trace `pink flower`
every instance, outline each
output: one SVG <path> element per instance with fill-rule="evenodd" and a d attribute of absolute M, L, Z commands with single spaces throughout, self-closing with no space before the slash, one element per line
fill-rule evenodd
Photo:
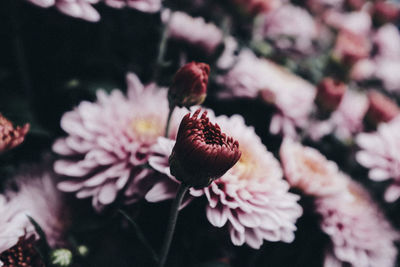
<path fill-rule="evenodd" d="M 216 49 L 223 41 L 223 34 L 221 30 L 211 23 L 206 23 L 204 19 L 201 17 L 194 18 L 185 13 L 181 12 L 172 12 L 169 10 L 167 10 L 162 13 L 162 20 L 164 23 L 168 23 L 168 33 L 170 38 L 180 41 L 185 42 L 202 49 L 208 54 L 212 54 Z"/>
<path fill-rule="evenodd" d="M 12 181 L 16 183 L 8 187 L 3 195 L 0 194 L 0 212 L 2 215 L 0 218 L 0 254 L 17 244 L 20 237 L 27 237 L 34 236 L 38 237 L 33 226 L 26 215 L 31 216 L 41 227 L 45 233 L 50 246 L 55 246 L 63 243 L 62 238 L 68 224 L 67 215 L 68 211 L 65 209 L 61 193 L 56 189 L 55 182 L 55 175 L 39 166 L 25 166 L 22 170 Z M 17 191 L 13 191 L 16 186 Z"/>
<path fill-rule="evenodd" d="M 341 31 L 346 31 L 351 32 L 354 34 L 366 36 L 370 33 L 372 23 L 370 15 L 367 12 L 363 11 L 344 13 L 337 11 L 332 10 L 324 14 L 324 19 L 325 23 Z"/>
<path fill-rule="evenodd" d="M 282 4 L 283 0 L 232 0 L 234 3 L 240 6 L 247 12 L 253 15 L 256 15 L 260 13 L 266 13 L 273 10 L 277 8 Z"/>
<path fill-rule="evenodd" d="M 153 13 L 158 12 L 161 8 L 161 1 L 163 0 L 104 0 L 105 4 L 111 7 L 116 8 L 122 8 L 126 6 L 130 7 L 131 8 L 139 10 L 143 12 Z"/>
<path fill-rule="evenodd" d="M 58 184 L 59 189 L 66 192 L 75 192 L 78 198 L 92 198 L 93 206 L 97 209 L 113 202 L 120 191 L 124 189 L 124 195 L 132 201 L 142 198 L 147 184 L 142 183 L 144 178 L 153 172 L 149 169 L 141 167 L 148 161 L 150 148 L 164 132 L 168 111 L 167 90 L 158 88 L 153 84 L 143 86 L 134 74 L 129 74 L 127 77 L 128 87 L 127 97 L 117 90 L 112 91 L 109 95 L 102 91 L 98 91 L 97 95 L 98 101 L 94 103 L 84 101 L 72 111 L 65 113 L 61 120 L 61 127 L 68 133 L 67 137 L 57 140 L 53 146 L 55 152 L 66 157 L 55 162 L 54 168 L 57 173 L 66 176 L 66 180 Z M 176 120 L 174 114 L 170 130 L 170 136 L 175 137 L 179 120 Z M 174 112 L 179 115 L 179 108 Z"/>
<path fill-rule="evenodd" d="M 400 72 L 400 59 L 398 58 L 380 58 L 380 57 L 376 59 L 376 70 L 374 74 L 378 79 L 382 80 L 385 89 L 390 92 L 396 92 L 396 93 L 400 92 L 400 75 L 397 74 Z"/>
<path fill-rule="evenodd" d="M 308 8 L 314 12 L 317 16 L 327 9 L 339 9 L 342 7 L 344 0 L 307 0 L 305 1 Z"/>
<path fill-rule="evenodd" d="M 358 61 L 367 58 L 369 55 L 371 47 L 369 41 L 365 36 L 353 33 L 349 31 L 340 31 L 338 35 L 336 41 L 335 46 L 332 53 L 334 57 L 344 64 L 352 66 Z"/>
<path fill-rule="evenodd" d="M 243 50 L 240 55 L 237 62 L 231 70 L 226 74 L 217 78 L 218 82 L 226 88 L 218 96 L 222 98 L 255 98 L 259 96 L 268 104 L 272 104 L 277 107 L 278 112 L 273 118 L 270 127 L 270 131 L 275 134 L 282 132 L 287 135 L 296 136 L 296 128 L 305 126 L 308 121 L 308 116 L 312 109 L 316 91 L 315 87 L 301 78 L 272 62 L 265 59 L 259 59 L 253 53 L 248 50 Z M 296 106 L 295 110 L 292 106 Z"/>
<path fill-rule="evenodd" d="M 324 121 L 312 122 L 308 129 L 308 133 L 313 140 L 319 140 L 324 136 L 333 133 L 340 139 L 344 141 L 352 138 L 356 134 L 363 130 L 363 120 L 368 108 L 368 100 L 365 94 L 357 92 L 353 90 L 347 90 L 337 110 L 332 113 L 330 118 Z"/>
<path fill-rule="evenodd" d="M 286 4 L 271 12 L 267 13 L 263 27 L 262 35 L 267 38 L 275 40 L 275 44 L 282 49 L 295 49 L 304 53 L 309 52 L 312 48 L 312 41 L 316 39 L 317 35 L 317 26 L 312 17 L 305 9 L 292 5 Z"/>
<path fill-rule="evenodd" d="M 332 245 L 325 263 L 330 265 L 325 266 L 346 266 L 343 264 L 349 264 L 356 267 L 381 266 L 394 266 L 396 260 L 397 252 L 394 242 L 399 239 L 399 234 L 394 230 L 363 188 L 349 179 L 347 190 L 343 194 L 328 198 L 321 198 L 316 201 L 317 211 L 322 217 L 321 228 L 331 239 Z"/>
<path fill-rule="evenodd" d="M 388 97 L 381 93 L 377 91 L 368 91 L 369 106 L 366 114 L 366 118 L 371 124 L 375 126 L 382 122 L 388 122 L 395 118 L 400 112 L 400 110 L 396 102 L 392 100 Z"/>
<path fill-rule="evenodd" d="M 400 35 L 399 31 L 395 25 L 391 24 L 386 24 L 379 28 L 376 32 L 373 37 L 374 43 L 378 49 L 378 53 L 380 57 L 389 58 L 395 58 L 400 59 Z"/>
<path fill-rule="evenodd" d="M 341 81 L 333 79 L 329 77 L 325 77 L 319 84 L 317 88 L 317 92 L 316 101 L 320 109 L 330 112 L 334 111 L 340 104 L 347 90 L 347 85 Z"/>
<path fill-rule="evenodd" d="M 400 10 L 399 5 L 391 2 L 389 1 L 385 1 L 379 0 L 375 2 L 373 6 L 373 14 L 374 21 L 375 21 L 380 24 L 384 24 L 389 22 L 395 23 L 398 19 L 400 16 Z"/>
<path fill-rule="evenodd" d="M 294 238 L 295 222 L 302 213 L 301 207 L 297 204 L 298 196 L 288 192 L 289 186 L 282 178 L 282 171 L 277 160 L 273 156 L 264 146 L 252 127 L 246 126 L 242 117 L 237 115 L 231 117 L 221 116 L 214 118 L 213 113 L 209 111 L 210 118 L 221 126 L 227 134 L 238 140 L 242 154 L 239 162 L 220 178 L 212 183 L 209 187 L 198 190 L 191 190 L 191 194 L 196 197 L 205 195 L 209 201 L 206 210 L 207 217 L 211 224 L 217 227 L 228 226 L 232 242 L 236 245 L 248 244 L 251 248 L 258 248 L 263 244 L 262 240 L 292 242 Z M 150 165 L 169 176 L 168 157 L 174 143 L 174 140 L 159 139 L 154 156 L 149 159 Z M 153 199 L 158 195 L 163 195 L 165 199 L 173 197 L 178 185 L 172 179 L 166 178 L 156 184 L 146 197 Z"/>
<path fill-rule="evenodd" d="M 54 6 L 60 11 L 65 14 L 76 18 L 80 18 L 88 21 L 95 22 L 100 21 L 100 16 L 98 12 L 93 8 L 92 4 L 98 3 L 100 0 L 27 0 L 30 2 L 39 6 L 47 8 L 48 7 Z"/>
<path fill-rule="evenodd" d="M 308 195 L 322 197 L 333 195 L 339 193 L 345 188 L 346 184 L 345 180 L 340 173 L 337 165 L 332 161 L 327 160 L 325 156 L 315 149 L 310 147 L 303 146 L 299 143 L 293 141 L 289 138 L 285 138 L 280 149 L 280 156 L 285 176 L 291 186 L 299 189 Z"/>
<path fill-rule="evenodd" d="M 382 181 L 390 179 L 394 180 L 392 184 L 387 188 L 385 195 L 385 200 L 389 202 L 395 202 L 400 196 L 400 118 L 396 118 L 388 123 L 381 123 L 378 127 L 377 131 L 372 133 L 362 133 L 358 135 L 356 141 L 361 149 L 356 156 L 357 161 L 363 166 L 369 169 L 369 178 L 375 181 Z"/>

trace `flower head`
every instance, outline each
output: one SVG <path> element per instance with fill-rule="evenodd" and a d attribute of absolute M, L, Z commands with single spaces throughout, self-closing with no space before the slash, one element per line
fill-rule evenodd
<path fill-rule="evenodd" d="M 128 86 L 127 97 L 118 90 L 113 90 L 109 96 L 101 90 L 97 92 L 98 101 L 94 103 L 84 101 L 77 108 L 63 115 L 60 126 L 68 133 L 67 137 L 58 139 L 52 147 L 55 152 L 66 157 L 55 162 L 54 167 L 55 171 L 64 176 L 65 180 L 58 184 L 59 189 L 68 192 L 75 192 L 78 198 L 92 198 L 93 205 L 96 209 L 100 209 L 106 205 L 114 202 L 119 192 L 124 191 L 125 197 L 131 201 L 136 201 L 142 198 L 147 185 L 142 183 L 144 177 L 152 174 L 152 170 L 142 167 L 148 160 L 150 148 L 156 141 L 158 137 L 163 135 L 167 118 L 168 109 L 167 90 L 157 87 L 153 84 L 143 86 L 135 74 L 127 75 Z M 172 117 L 170 132 L 171 138 L 176 135 L 180 117 L 180 109 L 176 109 Z"/>
<path fill-rule="evenodd" d="M 384 24 L 390 22 L 396 22 L 396 21 L 400 16 L 400 9 L 398 5 L 389 1 L 382 1 L 380 0 L 375 2 L 373 6 L 373 15 L 374 21 L 378 24 Z"/>
<path fill-rule="evenodd" d="M 242 154 L 238 162 L 221 177 L 213 182 L 208 187 L 196 190 L 191 188 L 191 195 L 195 197 L 206 196 L 208 202 L 206 213 L 209 222 L 216 227 L 227 226 L 233 244 L 238 245 L 248 244 L 251 248 L 259 248 L 265 240 L 274 242 L 275 241 L 292 242 L 294 238 L 295 222 L 302 213 L 302 209 L 297 203 L 299 196 L 288 192 L 289 187 L 286 181 L 282 179 L 282 171 L 278 162 L 262 143 L 252 127 L 246 126 L 243 118 L 239 114 L 231 117 L 222 116 L 214 117 L 213 112 L 209 110 L 208 113 L 211 119 L 216 121 L 226 132 L 240 142 Z M 168 159 L 175 141 L 161 137 L 154 147 L 154 154 L 149 161 L 152 167 L 167 175 L 163 179 L 159 178 L 146 196 L 149 201 L 155 202 L 175 197 L 178 182 L 171 176 Z"/>
<path fill-rule="evenodd" d="M 400 158 L 399 154 L 400 148 L 400 118 L 396 118 L 388 123 L 380 123 L 376 132 L 368 133 L 362 133 L 357 136 L 356 141 L 361 149 L 356 155 L 357 161 L 363 166 L 369 169 L 369 178 L 375 181 L 382 181 L 390 179 L 393 179 L 393 183 L 387 188 L 385 195 L 385 200 L 389 202 L 396 201 L 400 196 Z"/>
<path fill-rule="evenodd" d="M 199 105 L 203 103 L 207 95 L 207 91 L 208 77 L 210 70 L 209 64 L 192 62 L 185 65 L 179 69 L 175 75 L 173 82 L 169 89 L 168 93 L 168 97 L 170 104 L 179 106 L 189 107 L 195 105 Z"/>
<path fill-rule="evenodd" d="M 221 130 L 218 124 L 212 124 L 207 116 L 207 111 L 204 111 L 200 118 L 198 117 L 202 109 L 198 109 L 191 117 L 190 113 L 185 116 L 180 124 L 175 145 L 169 160 L 171 168 L 171 174 L 181 181 L 190 186 L 201 188 L 209 185 L 214 180 L 225 174 L 228 170 L 234 166 L 239 159 L 241 155 L 239 148 L 239 143 L 231 137 L 227 137 Z"/>
<path fill-rule="evenodd" d="M 23 236 L 19 238 L 17 243 L 12 247 L 0 253 L 0 266 L 11 267 L 27 266 L 44 267 L 44 263 L 42 260 L 41 256 L 35 247 L 37 241 L 35 240 L 34 236 L 27 238 Z"/>
<path fill-rule="evenodd" d="M 365 36 L 351 32 L 346 30 L 343 30 L 339 32 L 333 52 L 334 56 L 343 63 L 349 65 L 354 65 L 358 61 L 369 56 L 370 50 L 370 44 L 368 40 Z"/>
<path fill-rule="evenodd" d="M 281 5 L 283 1 L 281 0 L 233 0 L 233 2 L 241 7 L 247 12 L 254 15 L 261 13 L 264 13 L 269 12 L 277 8 Z"/>
<path fill-rule="evenodd" d="M 25 137 L 29 130 L 30 126 L 29 124 L 25 124 L 22 128 L 18 125 L 15 129 L 13 125 L 7 118 L 0 114 L 0 153 L 4 152 L 15 147 L 19 145 L 24 141 Z"/>
<path fill-rule="evenodd" d="M 331 238 L 332 244 L 331 250 L 329 253 L 333 259 L 342 263 L 347 263 L 353 266 L 394 266 L 396 258 L 397 252 L 394 242 L 399 239 L 399 233 L 393 229 L 386 219 L 364 189 L 358 184 L 352 181 L 348 176 L 348 180 L 347 189 L 335 197 L 321 198 L 316 201 L 317 212 L 322 216 L 321 229 Z"/>
<path fill-rule="evenodd" d="M 317 88 L 317 92 L 316 101 L 319 107 L 323 110 L 330 112 L 334 111 L 338 107 L 344 96 L 347 89 L 347 85 L 342 82 L 328 77 L 323 79 Z"/>
<path fill-rule="evenodd" d="M 300 144 L 295 142 L 288 138 L 285 138 L 280 149 L 280 155 L 285 176 L 291 186 L 298 188 L 306 194 L 319 197 L 333 195 L 342 191 L 345 186 L 345 181 L 339 174 L 338 166 L 333 162 L 328 160 L 320 152 L 313 148 L 309 147 L 305 147 Z"/>
<path fill-rule="evenodd" d="M 372 91 L 368 93 L 369 105 L 368 110 L 366 116 L 368 122 L 375 126 L 381 122 L 389 122 L 399 114 L 400 110 L 396 103 L 389 98 L 382 94 L 376 91 Z"/>

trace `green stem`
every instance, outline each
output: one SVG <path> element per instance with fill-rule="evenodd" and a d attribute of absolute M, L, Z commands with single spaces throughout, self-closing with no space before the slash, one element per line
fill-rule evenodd
<path fill-rule="evenodd" d="M 179 208 L 182 202 L 183 198 L 185 194 L 189 188 L 190 187 L 184 184 L 182 182 L 179 187 L 178 192 L 172 204 L 169 220 L 166 232 L 166 235 L 163 244 L 160 255 L 160 259 L 158 267 L 164 267 L 170 247 L 172 240 L 179 212 Z"/>
<path fill-rule="evenodd" d="M 169 111 L 167 119 L 166 128 L 165 127 L 165 132 L 164 136 L 167 138 L 168 138 L 170 125 L 173 112 L 176 106 L 176 105 L 171 104 L 169 107 Z"/>
<path fill-rule="evenodd" d="M 167 49 L 167 44 L 169 32 L 169 26 L 172 16 L 172 10 L 171 13 L 169 17 L 167 22 L 163 25 L 162 30 L 161 38 L 160 40 L 159 47 L 156 64 L 154 74 L 154 80 L 157 81 L 160 70 L 160 69 L 164 64 L 164 56 Z M 161 15 L 165 9 L 164 7 L 160 12 Z"/>

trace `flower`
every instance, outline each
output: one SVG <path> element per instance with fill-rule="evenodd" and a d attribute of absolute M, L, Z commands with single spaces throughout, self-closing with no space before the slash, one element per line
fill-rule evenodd
<path fill-rule="evenodd" d="M 241 155 L 239 148 L 239 143 L 231 137 L 227 137 L 221 130 L 218 124 L 212 124 L 207 116 L 207 111 L 204 111 L 200 118 L 198 117 L 202 109 L 198 109 L 190 118 L 190 113 L 183 118 L 178 131 L 176 142 L 169 159 L 171 174 L 185 184 L 197 188 L 201 188 L 209 185 L 213 180 L 217 179 L 226 173 L 239 159 Z"/>
<path fill-rule="evenodd" d="M 368 93 L 369 105 L 368 110 L 366 116 L 367 120 L 375 126 L 381 122 L 388 122 L 397 116 L 400 112 L 400 110 L 396 103 L 389 98 L 382 94 L 377 91 L 371 91 Z"/>
<path fill-rule="evenodd" d="M 98 3 L 100 0 L 27 0 L 30 2 L 39 6 L 47 8 L 48 7 L 54 6 L 60 11 L 65 14 L 73 17 L 82 19 L 93 22 L 96 22 L 100 20 L 100 16 L 98 12 L 93 8 L 92 4 Z"/>
<path fill-rule="evenodd" d="M 400 158 L 399 154 L 400 148 L 400 118 L 396 118 L 388 123 L 380 123 L 376 132 L 368 133 L 362 133 L 357 136 L 356 141 L 361 150 L 356 155 L 356 160 L 363 166 L 369 169 L 369 178 L 375 181 L 382 181 L 390 179 L 395 180 L 388 188 L 385 193 L 385 200 L 389 202 L 395 202 L 400 196 Z"/>
<path fill-rule="evenodd" d="M 185 65 L 179 69 L 175 75 L 173 82 L 169 89 L 168 94 L 168 98 L 171 106 L 181 106 L 189 107 L 195 105 L 199 105 L 203 103 L 207 95 L 207 91 L 208 77 L 210 70 L 209 64 L 192 62 Z"/>
<path fill-rule="evenodd" d="M 30 238 L 20 237 L 17 243 L 12 247 L 0 253 L 0 266 L 11 267 L 27 266 L 44 267 L 44 263 L 42 260 L 41 256 L 35 247 L 36 243 L 34 236 L 28 237 Z"/>
<path fill-rule="evenodd" d="M 254 128 L 246 126 L 243 118 L 239 114 L 231 117 L 222 116 L 214 117 L 213 112 L 208 110 L 209 118 L 219 124 L 224 130 L 229 135 L 240 142 L 242 155 L 239 161 L 220 178 L 212 182 L 210 186 L 199 190 L 191 189 L 191 195 L 195 197 L 206 196 L 208 202 L 206 213 L 209 222 L 216 227 L 228 226 L 232 242 L 236 245 L 248 244 L 251 248 L 259 248 L 264 240 L 290 242 L 294 240 L 295 223 L 302 213 L 302 209 L 297 203 L 299 196 L 288 192 L 289 186 L 282 178 L 282 171 L 278 162 L 262 143 L 260 138 L 256 135 Z M 155 201 L 173 198 L 178 185 L 170 174 L 168 163 L 168 157 L 174 144 L 173 140 L 160 137 L 158 144 L 154 146 L 157 150 L 149 160 L 150 165 L 166 175 L 164 179 L 159 179 L 149 194 L 150 200 L 162 194 L 163 198 Z"/>
<path fill-rule="evenodd" d="M 198 47 L 208 54 L 212 54 L 216 49 L 223 41 L 223 34 L 221 30 L 211 23 L 206 23 L 202 17 L 194 18 L 185 13 L 181 12 L 172 12 L 169 10 L 167 10 L 162 13 L 162 21 L 168 25 L 168 36 L 173 39 L 191 44 L 192 45 Z"/>
<path fill-rule="evenodd" d="M 390 92 L 394 92 L 396 93 L 400 92 L 400 77 L 398 74 L 400 70 L 400 59 L 398 58 L 383 58 L 379 57 L 376 61 L 376 67 L 375 76 L 382 81 L 385 89 Z"/>
<path fill-rule="evenodd" d="M 396 259 L 397 250 L 393 242 L 399 239 L 399 234 L 394 230 L 364 189 L 359 185 L 348 178 L 349 182 L 346 190 L 341 194 L 334 197 L 321 198 L 316 201 L 316 210 L 322 216 L 321 229 L 331 238 L 332 246 L 328 255 L 337 261 L 343 262 L 341 264 L 332 266 L 341 266 L 346 263 L 356 267 L 377 266 L 394 266 Z"/>
<path fill-rule="evenodd" d="M 161 8 L 161 0 L 104 0 L 105 4 L 111 7 L 116 8 L 122 8 L 126 6 L 130 7 L 131 8 L 136 9 L 143 12 L 152 13 L 158 12 Z"/>
<path fill-rule="evenodd" d="M 19 145 L 24 141 L 25 137 L 29 130 L 30 126 L 27 122 L 22 128 L 18 125 L 15 129 L 12 123 L 0 113 L 0 153 L 4 152 L 13 148 Z"/>
<path fill-rule="evenodd" d="M 370 52 L 370 44 L 368 40 L 365 36 L 358 34 L 353 33 L 349 31 L 342 30 L 339 33 L 336 40 L 335 46 L 333 50 L 333 56 L 343 63 L 347 65 L 353 65 L 360 60 L 368 57 Z"/>
<path fill-rule="evenodd" d="M 240 54 L 237 62 L 234 66 L 228 73 L 217 78 L 217 82 L 224 86 L 224 90 L 219 93 L 219 98 L 255 98 L 259 97 L 268 104 L 272 104 L 278 109 L 278 113 L 273 116 L 270 127 L 270 133 L 276 134 L 282 131 L 285 135 L 296 136 L 296 127 L 304 127 L 308 121 L 308 116 L 312 109 L 316 91 L 315 87 L 305 80 L 268 60 L 257 58 L 250 50 L 243 50 Z M 296 108 L 292 108 L 295 104 Z"/>
<path fill-rule="evenodd" d="M 325 156 L 315 149 L 310 147 L 305 147 L 289 138 L 285 138 L 280 149 L 280 156 L 285 176 L 290 185 L 299 189 L 303 192 L 308 195 L 319 197 L 330 196 L 342 191 L 345 186 L 345 180 L 341 176 L 338 167 L 335 162 L 327 160 Z"/>
<path fill-rule="evenodd" d="M 20 173 L 15 176 L 13 180 L 14 184 L 10 184 L 3 195 L 0 194 L 0 212 L 2 215 L 0 219 L 0 254 L 16 245 L 20 241 L 24 247 L 25 238 L 31 244 L 30 237 L 33 236 L 38 237 L 33 226 L 26 215 L 30 215 L 40 226 L 46 235 L 47 240 L 52 247 L 63 243 L 63 236 L 68 226 L 68 211 L 65 207 L 61 193 L 56 189 L 55 182 L 55 175 L 44 167 L 35 165 L 33 166 L 26 166 L 21 169 Z M 15 187 L 19 191 L 14 191 Z M 4 260 L 0 257 L 3 262 Z"/>
<path fill-rule="evenodd" d="M 152 84 L 143 86 L 135 74 L 127 74 L 128 92 L 126 97 L 119 90 L 115 90 L 109 95 L 102 91 L 97 92 L 98 101 L 94 103 L 84 101 L 72 111 L 65 113 L 61 120 L 61 127 L 68 133 L 67 137 L 58 139 L 52 147 L 55 152 L 66 158 L 55 161 L 54 168 L 57 173 L 65 176 L 65 180 L 58 184 L 59 189 L 66 192 L 75 192 L 78 198 L 92 198 L 93 206 L 98 210 L 114 201 L 122 189 L 126 198 L 133 202 L 142 198 L 147 185 L 142 183 L 144 177 L 152 174 L 151 170 L 142 167 L 148 160 L 150 147 L 155 143 L 158 137 L 163 135 L 166 123 L 168 110 L 167 90 L 159 88 Z M 176 109 L 172 117 L 170 135 L 175 137 L 180 117 L 179 113 L 181 109 Z"/>
<path fill-rule="evenodd" d="M 382 1 L 380 0 L 375 2 L 373 6 L 373 10 L 372 14 L 375 22 L 379 24 L 384 24 L 388 22 L 396 22 L 400 15 L 400 10 L 399 6 L 395 4 L 388 1 Z"/>
<path fill-rule="evenodd" d="M 347 85 L 342 82 L 338 80 L 335 80 L 329 77 L 323 79 L 320 83 L 317 88 L 317 92 L 316 101 L 320 108 L 329 112 L 334 111 L 339 105 L 347 90 Z"/>
<path fill-rule="evenodd" d="M 323 18 L 326 24 L 340 31 L 345 31 L 365 37 L 368 36 L 371 30 L 372 23 L 370 15 L 364 11 L 351 12 L 345 13 L 336 10 L 332 10 L 323 14 Z"/>
<path fill-rule="evenodd" d="M 256 15 L 260 13 L 266 13 L 273 10 L 277 8 L 282 4 L 282 0 L 233 0 L 233 2 L 237 5 L 241 6 L 245 11 L 253 15 Z"/>
<path fill-rule="evenodd" d="M 390 58 L 395 58 L 400 59 L 400 35 L 399 31 L 395 25 L 391 24 L 386 24 L 379 28 L 376 32 L 373 37 L 374 44 L 377 48 L 379 57 Z"/>
<path fill-rule="evenodd" d="M 317 26 L 312 17 L 305 9 L 292 5 L 286 4 L 273 11 L 266 14 L 262 32 L 262 36 L 275 41 L 275 45 L 281 49 L 294 49 L 304 53 L 312 51 L 312 43 L 317 37 Z"/>

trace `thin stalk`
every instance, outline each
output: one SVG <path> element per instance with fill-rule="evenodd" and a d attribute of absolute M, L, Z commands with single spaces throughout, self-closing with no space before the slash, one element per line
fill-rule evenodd
<path fill-rule="evenodd" d="M 155 69 L 154 74 L 154 80 L 157 81 L 160 70 L 160 69 L 164 64 L 164 58 L 167 47 L 169 31 L 169 25 L 172 17 L 172 13 L 171 13 L 167 21 L 162 27 L 161 39 L 160 40 L 158 54 L 157 56 Z M 165 9 L 164 7 L 160 12 L 161 15 Z"/>
<path fill-rule="evenodd" d="M 168 225 L 167 227 L 166 234 L 163 244 L 160 255 L 160 259 L 158 267 L 164 267 L 168 254 L 172 240 L 179 212 L 179 208 L 182 202 L 183 198 L 185 194 L 189 188 L 190 187 L 184 184 L 182 182 L 179 187 L 178 192 L 172 204 Z"/>
<path fill-rule="evenodd" d="M 164 136 L 167 138 L 168 138 L 170 126 L 172 115 L 174 110 L 176 106 L 174 105 L 170 105 L 169 109 L 168 118 L 167 116 L 167 121 L 166 125 L 165 132 Z"/>

